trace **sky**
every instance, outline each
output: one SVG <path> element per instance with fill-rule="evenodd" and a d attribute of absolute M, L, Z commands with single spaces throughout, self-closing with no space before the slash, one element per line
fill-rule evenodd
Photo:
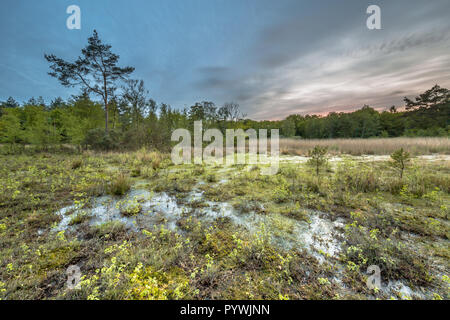
<path fill-rule="evenodd" d="M 370 0 L 269 0 L 131 0 L 125 1 L 93 0 L 2 0 L 0 15 L 0 101 L 6 100 L 10 95 L 21 103 L 33 96 L 41 96 L 48 102 L 59 95 L 66 99 L 80 90 L 61 86 L 56 79 L 49 76 L 49 64 L 44 58 L 44 53 L 52 53 L 66 60 L 73 61 L 79 56 L 94 28 L 105 43 L 112 44 L 112 51 L 120 55 L 119 65 L 136 67 L 131 78 L 144 80 L 151 97 L 159 103 L 164 102 L 177 109 L 188 107 L 198 101 L 212 101 L 218 106 L 230 101 L 238 103 L 247 117 L 257 120 L 283 119 L 290 114 L 326 114 L 333 111 L 344 112 L 355 110 L 366 104 L 382 111 L 393 105 L 402 106 L 404 96 L 413 97 L 437 84 L 450 89 L 450 0 L 444 0 Z M 70 30 L 66 27 L 67 7 L 74 4 L 81 8 L 81 30 Z M 381 10 L 381 30 L 369 30 L 365 24 L 369 15 L 365 12 L 369 5 L 378 5 Z"/>

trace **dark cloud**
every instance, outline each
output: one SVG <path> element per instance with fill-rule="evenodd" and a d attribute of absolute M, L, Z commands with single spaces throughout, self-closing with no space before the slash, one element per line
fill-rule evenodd
<path fill-rule="evenodd" d="M 194 83 L 194 87 L 201 90 L 207 90 L 217 88 L 224 88 L 229 87 L 233 84 L 230 83 L 232 79 L 231 68 L 216 66 L 211 66 L 207 67 L 201 67 L 196 70 L 200 74 L 200 79 Z"/>
<path fill-rule="evenodd" d="M 366 25 L 366 8 L 374 1 L 364 0 L 335 1 L 291 0 L 276 1 L 266 0 L 251 1 L 231 0 L 222 2 L 202 0 L 189 3 L 183 0 L 163 1 L 132 0 L 128 2 L 93 1 L 79 0 L 83 15 L 82 31 L 68 31 L 65 27 L 65 8 L 73 2 L 67 0 L 55 1 L 47 0 L 26 2 L 5 0 L 0 15 L 0 36 L 3 40 L 0 55 L 0 101 L 12 94 L 21 101 L 42 94 L 47 100 L 59 95 L 67 97 L 75 91 L 60 86 L 56 80 L 47 76 L 48 66 L 43 57 L 43 52 L 52 52 L 67 59 L 76 58 L 94 28 L 100 32 L 100 36 L 121 56 L 121 64 L 137 67 L 133 77 L 144 79 L 154 100 L 169 103 L 177 109 L 205 99 L 221 104 L 231 100 L 238 102 L 248 116 L 257 119 L 269 119 L 282 118 L 292 113 L 325 113 L 331 111 L 349 110 L 368 104 L 381 109 L 394 104 L 401 105 L 403 96 L 413 96 L 437 83 L 450 88 L 450 0 L 423 1 L 419 0 L 378 0 L 382 15 L 382 30 L 367 30 Z"/>
<path fill-rule="evenodd" d="M 437 82 L 450 86 L 449 55 L 450 38 L 448 32 L 450 24 L 444 17 L 450 14 L 450 2 L 437 1 L 433 10 L 424 10 L 425 4 L 417 1 L 403 2 L 403 7 L 398 5 L 392 6 L 387 2 L 382 4 L 382 14 L 386 13 L 383 23 L 390 27 L 380 31 L 370 31 L 365 28 L 365 3 L 360 1 L 353 6 L 334 3 L 329 6 L 330 12 L 316 7 L 308 11 L 309 15 L 300 19 L 300 4 L 293 5 L 283 20 L 265 27 L 249 48 L 245 59 L 247 73 L 231 73 L 211 79 L 216 91 L 229 96 L 239 101 L 249 115 L 258 119 L 269 118 L 282 118 L 294 112 L 303 113 L 324 113 L 332 111 L 349 110 L 368 104 L 378 108 L 394 104 L 401 104 L 404 95 L 416 94 Z M 408 6 L 408 14 L 400 10 Z"/>

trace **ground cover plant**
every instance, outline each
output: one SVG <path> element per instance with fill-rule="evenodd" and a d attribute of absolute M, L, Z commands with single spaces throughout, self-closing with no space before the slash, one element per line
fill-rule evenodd
<path fill-rule="evenodd" d="M 258 165 L 217 166 L 213 165 L 173 165 L 166 154 L 142 149 L 136 152 L 86 152 L 75 154 L 65 152 L 1 155 L 0 184 L 0 282 L 2 299 L 346 299 L 449 299 L 449 251 L 450 161 L 437 157 L 433 160 L 412 157 L 401 178 L 391 159 L 367 161 L 353 156 L 341 156 L 337 162 L 332 155 L 317 179 L 316 170 L 300 157 L 281 162 L 278 175 L 262 176 Z M 366 284 L 370 264 L 381 268 L 381 288 L 369 289 Z M 67 268 L 73 265 L 80 266 L 81 280 L 75 289 L 67 288 Z"/>

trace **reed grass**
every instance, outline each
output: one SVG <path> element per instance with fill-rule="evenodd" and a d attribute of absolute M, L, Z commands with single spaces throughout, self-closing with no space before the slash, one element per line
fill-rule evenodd
<path fill-rule="evenodd" d="M 307 156 L 309 150 L 317 146 L 328 147 L 329 153 L 334 154 L 367 155 L 385 155 L 390 154 L 396 150 L 403 148 L 413 155 L 440 154 L 450 154 L 450 139 L 447 137 L 422 137 L 414 138 L 401 137 L 397 138 L 385 138 L 363 139 L 280 139 L 280 154 L 301 155 Z"/>

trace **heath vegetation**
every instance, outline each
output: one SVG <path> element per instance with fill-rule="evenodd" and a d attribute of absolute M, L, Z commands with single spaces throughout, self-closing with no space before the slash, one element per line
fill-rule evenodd
<path fill-rule="evenodd" d="M 82 92 L 65 101 L 59 97 L 47 104 L 41 97 L 19 105 L 12 97 L 0 105 L 0 299 L 449 299 L 450 173 L 449 144 L 450 92 L 436 85 L 412 101 L 405 97 L 406 109 L 378 111 L 366 105 L 355 112 L 318 115 L 292 115 L 280 121 L 256 121 L 247 119 L 234 101 L 218 106 L 205 100 L 182 110 L 151 100 L 143 82 L 129 78 L 135 68 L 119 65 L 119 59 L 94 31 L 80 57 L 72 63 L 49 53 L 45 58 L 50 63 L 51 73 L 62 85 L 78 87 Z M 283 138 L 280 142 L 281 158 L 278 173 L 271 175 L 262 174 L 263 165 L 173 164 L 170 155 L 172 130 L 182 128 L 193 131 L 193 122 L 202 120 L 205 129 L 216 128 L 223 133 L 228 129 L 279 129 Z M 381 288 L 371 289 L 367 286 L 368 268 L 374 265 L 381 269 Z M 81 277 L 74 289 L 68 286 L 67 268 L 75 265 L 80 268 Z M 108 57 L 103 68 L 96 61 L 101 57 Z"/>
<path fill-rule="evenodd" d="M 6 299 L 274 299 L 320 299 L 379 298 L 448 299 L 450 168 L 448 160 L 431 161 L 407 156 L 403 149 L 393 153 L 393 159 L 367 162 L 349 156 L 325 165 L 320 159 L 333 157 L 320 147 L 310 151 L 312 163 L 281 162 L 277 175 L 262 175 L 258 166 L 172 165 L 166 154 L 142 149 L 135 152 L 81 153 L 46 153 L 2 155 L 0 175 L 1 298 Z M 120 215 L 110 221 L 98 221 L 95 199 L 114 199 Z M 382 271 L 382 288 L 373 291 L 366 286 L 367 267 L 378 264 Z M 76 289 L 68 289 L 66 270 L 70 265 L 79 265 L 83 278 Z M 136 189 L 149 190 L 149 199 L 143 199 L 127 194 Z M 160 204 L 157 196 L 164 194 L 174 201 Z M 141 167 L 140 175 L 131 174 Z M 316 176 L 319 162 L 320 181 Z M 173 226 L 166 219 L 175 218 Z M 407 165 L 399 164 L 409 158 Z"/>

